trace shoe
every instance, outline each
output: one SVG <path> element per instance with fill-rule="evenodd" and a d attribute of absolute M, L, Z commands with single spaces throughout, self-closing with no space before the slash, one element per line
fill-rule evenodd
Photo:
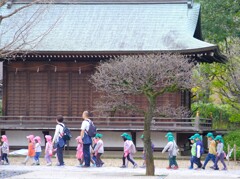
<path fill-rule="evenodd" d="M 168 167 L 165 168 L 167 169 L 172 169 L 172 168 L 168 166 Z"/>
<path fill-rule="evenodd" d="M 178 169 L 178 166 L 174 166 L 173 169 L 176 170 Z"/>
<path fill-rule="evenodd" d="M 219 170 L 219 168 L 214 168 L 214 170 Z"/>
<path fill-rule="evenodd" d="M 201 168 L 198 167 L 193 170 L 200 170 L 202 168 L 200 167 Z"/>
<path fill-rule="evenodd" d="M 133 167 L 133 168 L 137 168 L 139 166 L 135 163 Z"/>
<path fill-rule="evenodd" d="M 144 165 L 140 166 L 140 168 L 147 168 L 145 167 L 147 166 Z"/>
<path fill-rule="evenodd" d="M 221 169 L 224 171 L 225 171 L 228 169 L 226 168 Z"/>
<path fill-rule="evenodd" d="M 63 164 L 58 164 L 56 166 L 64 167 L 63 166 L 65 165 Z"/>
<path fill-rule="evenodd" d="M 190 167 L 187 168 L 191 170 L 194 168 L 190 166 Z"/>
<path fill-rule="evenodd" d="M 53 164 L 51 163 L 47 163 L 46 166 L 51 166 Z"/>
<path fill-rule="evenodd" d="M 82 168 L 89 168 L 91 166 L 83 165 Z"/>
<path fill-rule="evenodd" d="M 203 170 L 205 170 L 205 167 L 202 167 Z"/>
<path fill-rule="evenodd" d="M 96 167 L 96 164 L 92 164 L 92 167 Z"/>
<path fill-rule="evenodd" d="M 127 168 L 126 165 L 123 165 L 119 168 Z"/>
<path fill-rule="evenodd" d="M 214 169 L 214 166 L 209 167 L 212 169 Z"/>

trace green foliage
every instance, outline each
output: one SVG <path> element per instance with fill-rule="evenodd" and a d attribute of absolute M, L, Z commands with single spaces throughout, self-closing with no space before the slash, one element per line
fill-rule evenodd
<path fill-rule="evenodd" d="M 240 35 L 240 25 L 239 27 L 240 21 L 240 10 L 239 1 L 237 0 L 217 0 L 213 1 L 205 0 L 199 0 L 202 10 L 202 26 L 204 38 L 205 38 L 212 42 L 216 43 L 223 42 L 230 37 L 234 38 L 235 37 L 239 37 Z"/>
<path fill-rule="evenodd" d="M 240 137 L 239 139 L 240 134 L 240 130 L 235 130 L 237 131 L 232 131 L 228 133 L 228 134 L 224 136 L 224 143 L 225 143 L 224 147 L 224 151 L 226 152 L 229 150 L 227 149 L 228 143 L 230 146 L 230 148 L 233 148 L 234 144 L 236 144 L 237 148 L 236 156 L 238 161 L 240 158 Z M 233 158 L 233 154 L 232 152 L 231 158 Z"/>
<path fill-rule="evenodd" d="M 231 115 L 229 119 L 229 121 L 234 123 L 238 122 L 239 124 L 240 120 L 240 114 L 239 113 L 235 113 Z"/>
<path fill-rule="evenodd" d="M 193 116 L 196 116 L 196 112 L 199 111 L 200 115 L 200 118 L 212 118 L 213 122 L 213 128 L 216 129 L 225 129 L 229 127 L 229 118 L 231 114 L 231 107 L 228 105 L 216 105 L 212 103 L 193 103 L 191 107 Z"/>
<path fill-rule="evenodd" d="M 201 112 L 200 113 L 200 117 L 205 118 L 209 118 L 212 114 L 213 119 L 217 121 L 223 120 L 227 122 L 230 115 L 230 106 L 226 105 L 216 105 L 212 103 L 193 103 L 191 107 L 193 112 L 193 116 L 195 116 L 197 111 Z"/>
<path fill-rule="evenodd" d="M 194 96 L 193 100 L 194 102 L 199 101 L 204 103 L 215 102 L 219 102 L 220 98 L 217 99 L 214 95 L 214 97 L 211 97 L 211 95 L 215 94 L 216 90 L 223 87 L 225 83 L 226 82 L 222 83 L 224 81 L 218 82 L 220 81 L 215 80 L 216 76 L 221 76 L 225 74 L 226 72 L 226 66 L 225 64 L 215 63 L 210 63 L 212 64 L 207 63 L 203 63 L 198 65 L 193 74 L 193 77 L 196 82 L 197 85 L 192 90 L 192 92 Z"/>

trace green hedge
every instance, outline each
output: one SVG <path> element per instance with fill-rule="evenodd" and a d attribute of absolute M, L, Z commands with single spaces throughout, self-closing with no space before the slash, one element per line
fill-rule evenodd
<path fill-rule="evenodd" d="M 227 154 L 228 148 L 227 150 L 228 143 L 230 146 L 230 148 L 233 148 L 234 144 L 236 144 L 237 151 L 236 154 L 237 160 L 240 160 L 240 136 L 239 138 L 240 134 L 240 130 L 235 130 L 237 131 L 232 131 L 228 133 L 228 134 L 224 136 L 224 150 Z M 234 153 L 232 153 L 231 157 L 233 160 L 234 154 Z"/>

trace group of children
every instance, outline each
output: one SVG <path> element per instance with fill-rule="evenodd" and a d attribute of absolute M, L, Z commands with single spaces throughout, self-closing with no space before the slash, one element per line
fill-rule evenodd
<path fill-rule="evenodd" d="M 191 153 L 190 165 L 189 169 L 193 169 L 193 165 L 196 164 L 197 166 L 196 170 L 197 169 L 205 169 L 206 166 L 209 161 L 212 160 L 213 164 L 213 166 L 209 167 L 215 170 L 219 170 L 218 164 L 219 160 L 220 160 L 223 166 L 223 169 L 221 170 L 227 170 L 226 163 L 225 165 L 224 159 L 226 156 L 225 152 L 223 151 L 224 143 L 223 139 L 221 135 L 217 135 L 215 138 L 214 135 L 212 133 L 208 133 L 206 136 L 208 139 L 208 144 L 209 142 L 208 148 L 209 150 L 203 165 L 202 165 L 201 161 L 201 157 L 204 152 L 203 144 L 202 142 L 202 138 L 199 134 L 195 134 L 189 138 L 192 144 Z M 216 145 L 217 142 L 217 147 Z"/>
<path fill-rule="evenodd" d="M 102 167 L 104 163 L 101 159 L 101 157 L 104 152 L 104 144 L 102 140 L 103 135 L 99 133 L 97 133 L 93 139 L 93 143 L 92 147 L 90 144 L 90 150 L 92 155 L 90 160 L 93 165 L 94 166 L 98 167 Z M 77 147 L 76 158 L 78 159 L 80 166 L 83 166 L 84 161 L 83 146 L 82 138 L 79 135 L 76 139 L 77 143 Z"/>
<path fill-rule="evenodd" d="M 40 158 L 42 151 L 41 142 L 41 138 L 38 136 L 35 137 L 35 136 L 31 134 L 31 135 L 26 136 L 26 137 L 28 141 L 28 151 L 27 155 L 25 159 L 22 163 L 22 164 L 26 165 L 26 163 L 30 160 L 28 159 L 32 159 L 32 165 L 40 165 Z M 50 153 L 52 144 L 51 143 L 51 136 L 47 135 L 45 136 L 47 143 L 46 142 L 45 153 L 45 157 L 46 161 L 48 161 L 47 165 L 51 165 L 51 160 Z"/>
<path fill-rule="evenodd" d="M 214 164 L 210 168 L 215 170 L 219 170 L 218 163 L 220 159 L 224 167 L 223 170 L 228 170 L 224 161 L 225 156 L 225 152 L 223 150 L 224 143 L 221 135 L 217 135 L 214 139 L 214 135 L 212 133 L 208 133 L 206 137 L 208 138 L 209 146 L 208 144 L 209 151 L 206 157 L 204 164 L 201 163 L 201 157 L 204 152 L 204 149 L 202 141 L 202 136 L 197 133 L 189 138 L 192 144 L 191 152 L 190 165 L 189 169 L 193 169 L 194 165 L 198 165 L 196 169 L 204 169 L 209 161 L 212 160 Z M 28 152 L 25 160 L 21 163 L 26 164 L 30 158 L 32 160 L 32 165 L 40 165 L 39 159 L 41 155 L 42 150 L 41 143 L 41 138 L 38 136 L 34 137 L 34 135 L 29 135 L 25 137 L 28 139 Z M 124 142 L 124 151 L 122 159 L 122 164 L 121 168 L 126 168 L 128 164 L 128 160 L 132 164 L 134 169 L 138 166 L 133 157 L 134 153 L 136 153 L 136 148 L 132 140 L 132 137 L 127 133 L 123 133 L 121 136 Z M 98 167 L 102 167 L 104 163 L 101 159 L 101 157 L 104 152 L 104 144 L 102 139 L 103 135 L 98 132 L 93 139 L 93 144 L 90 150 L 92 155 L 91 162 L 94 166 Z M 178 169 L 178 165 L 176 159 L 179 150 L 174 138 L 174 135 L 170 132 L 168 132 L 165 137 L 167 138 L 168 142 L 162 151 L 162 153 L 168 151 L 169 157 L 169 164 L 167 169 Z M 57 151 L 53 146 L 52 138 L 49 134 L 45 136 L 46 141 L 45 148 L 45 159 L 47 167 L 52 165 L 52 159 L 53 153 Z M 8 139 L 6 135 L 1 135 L 1 141 L 2 143 L 0 152 L 1 156 L 1 164 L 9 164 L 8 156 L 9 150 L 9 146 Z M 76 153 L 76 157 L 79 162 L 79 165 L 82 166 L 84 162 L 83 145 L 82 139 L 79 135 L 76 139 L 77 144 Z M 143 151 L 143 164 L 141 168 L 146 168 L 146 153 L 144 148 Z M 154 151 L 154 146 L 155 145 L 151 144 L 152 152 Z M 144 134 L 140 138 L 144 141 Z"/>

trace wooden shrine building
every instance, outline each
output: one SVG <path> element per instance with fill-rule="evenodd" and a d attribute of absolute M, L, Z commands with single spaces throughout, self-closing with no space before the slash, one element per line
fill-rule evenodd
<path fill-rule="evenodd" d="M 189 0 L 78 0 L 56 0 L 52 3 L 43 3 L 34 4 L 12 16 L 2 20 L 0 25 L 1 37 L 0 47 L 2 51 L 10 52 L 2 58 L 3 64 L 3 116 L 0 124 L 2 133 L 7 133 L 12 140 L 17 136 L 24 136 L 31 132 L 40 135 L 52 133 L 55 127 L 55 121 L 54 116 L 61 114 L 67 117 L 66 122 L 74 132 L 75 136 L 79 135 L 79 129 L 82 121 L 81 115 L 84 110 L 93 110 L 94 102 L 99 96 L 88 81 L 98 62 L 123 55 L 133 55 L 137 54 L 175 52 L 187 55 L 199 62 L 222 62 L 226 60 L 220 53 L 217 46 L 203 41 L 201 34 L 200 5 Z M 119 136 L 122 131 L 132 132 L 139 148 L 142 144 L 138 141 L 143 129 L 143 119 L 139 117 L 140 121 L 130 116 L 117 116 L 113 118 L 104 118 L 94 115 L 94 121 L 109 142 L 106 147 L 120 147 L 121 143 L 113 144 L 115 139 L 120 140 Z M 165 125 L 156 119 L 153 125 L 153 140 L 157 140 L 160 134 L 163 141 L 165 140 L 161 132 L 174 131 L 178 139 L 186 133 L 211 129 L 211 122 L 197 128 L 192 124 L 185 125 L 184 121 L 175 122 L 167 121 Z M 171 104 L 177 106 L 190 106 L 190 93 L 180 91 L 175 93 L 166 94 L 158 99 L 159 104 Z M 6 15 L 32 1 L 30 0 L 11 0 L 1 8 L 1 13 Z M 16 138 L 13 145 L 22 146 Z M 163 147 L 162 142 L 156 143 L 156 147 Z M 137 98 L 138 103 L 144 103 L 141 98 Z M 76 141 L 72 141 L 70 145 L 74 146 Z"/>

